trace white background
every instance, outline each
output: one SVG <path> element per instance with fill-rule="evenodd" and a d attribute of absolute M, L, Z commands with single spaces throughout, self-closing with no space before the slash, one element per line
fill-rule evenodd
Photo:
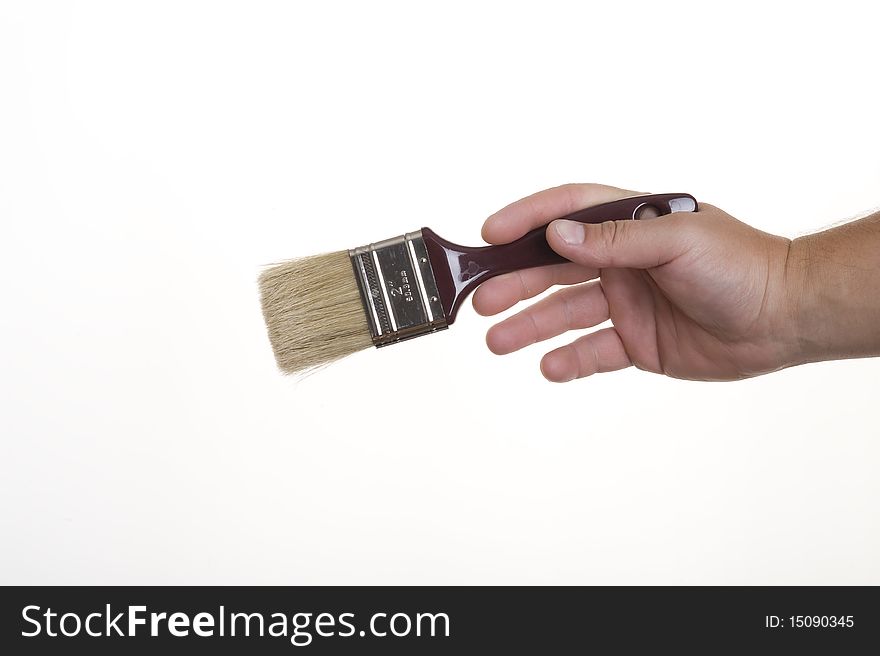
<path fill-rule="evenodd" d="M 428 225 L 455 242 L 477 244 L 484 217 L 525 194 L 564 182 L 595 181 L 646 191 L 687 191 L 767 231 L 794 237 L 877 206 L 880 177 L 876 21 L 867 3 L 807 3 L 541 3 L 4 2 L 0 7 L 0 566 L 0 583 L 380 584 L 567 583 L 880 584 L 880 432 L 877 399 L 880 361 L 819 363 L 740 383 L 695 383 L 665 379 L 632 369 L 559 386 L 545 382 L 538 371 L 541 346 L 499 359 L 483 346 L 487 320 L 466 305 L 452 330 L 379 351 L 371 349 L 298 382 L 277 373 L 262 323 L 255 280 L 263 264 L 301 255 L 351 247 Z"/>

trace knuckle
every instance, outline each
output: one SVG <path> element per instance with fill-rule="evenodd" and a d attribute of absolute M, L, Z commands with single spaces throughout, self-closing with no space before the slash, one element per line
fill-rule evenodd
<path fill-rule="evenodd" d="M 527 281 L 522 271 L 516 271 L 515 274 L 519 282 L 519 296 L 520 300 L 531 298 L 532 295 L 530 286 Z"/>
<path fill-rule="evenodd" d="M 581 209 L 582 205 L 582 199 L 586 185 L 582 185 L 574 183 L 568 183 L 561 186 L 560 189 L 565 195 L 565 212 L 568 213 Z"/>
<path fill-rule="evenodd" d="M 595 195 L 596 190 L 602 186 L 595 183 L 566 183 L 557 188 L 560 193 L 564 196 L 564 213 L 570 213 L 582 209 L 589 204 L 588 199 Z"/>
<path fill-rule="evenodd" d="M 599 224 L 599 237 L 597 246 L 607 258 L 610 264 L 614 264 L 614 253 L 619 249 L 626 237 L 628 230 L 628 224 L 623 221 L 607 221 Z"/>

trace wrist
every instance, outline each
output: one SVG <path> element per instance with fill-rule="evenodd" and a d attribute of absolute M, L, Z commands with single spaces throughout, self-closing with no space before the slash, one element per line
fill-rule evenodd
<path fill-rule="evenodd" d="M 826 231 L 797 238 L 791 242 L 785 268 L 785 280 L 788 333 L 791 346 L 791 365 L 826 360 L 880 355 L 880 303 L 877 298 L 880 291 L 876 254 L 877 222 L 855 222 Z"/>
<path fill-rule="evenodd" d="M 815 234 L 794 239 L 790 242 L 785 263 L 784 279 L 785 295 L 785 329 L 788 365 L 797 365 L 821 359 L 821 341 L 817 336 L 817 325 L 823 323 L 815 317 L 822 309 L 818 299 L 820 294 L 816 287 L 813 257 Z"/>

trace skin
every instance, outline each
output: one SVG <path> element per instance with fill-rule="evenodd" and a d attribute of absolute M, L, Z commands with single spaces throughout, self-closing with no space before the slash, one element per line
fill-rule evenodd
<path fill-rule="evenodd" d="M 571 262 L 506 274 L 487 281 L 476 290 L 472 303 L 480 315 L 495 315 L 558 284 L 565 287 L 495 325 L 487 333 L 488 348 L 500 356 L 572 330 L 589 329 L 609 319 L 613 326 L 584 334 L 567 345 L 545 354 L 540 369 L 549 381 L 562 382 L 632 366 L 678 378 L 698 380 L 738 380 L 810 361 L 880 355 L 880 214 L 794 241 L 754 229 L 710 204 L 700 203 L 698 212 L 588 225 L 553 219 L 579 209 L 640 193 L 596 184 L 570 184 L 539 192 L 509 205 L 485 220 L 482 237 L 491 244 L 507 243 L 548 222 L 546 236 L 551 247 Z"/>

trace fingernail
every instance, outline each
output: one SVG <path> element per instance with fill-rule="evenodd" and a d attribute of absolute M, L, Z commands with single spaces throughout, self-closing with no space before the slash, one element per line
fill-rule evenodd
<path fill-rule="evenodd" d="M 555 229 L 559 237 L 568 244 L 573 245 L 584 243 L 584 229 L 583 224 L 575 221 L 559 220 L 554 223 Z"/>

